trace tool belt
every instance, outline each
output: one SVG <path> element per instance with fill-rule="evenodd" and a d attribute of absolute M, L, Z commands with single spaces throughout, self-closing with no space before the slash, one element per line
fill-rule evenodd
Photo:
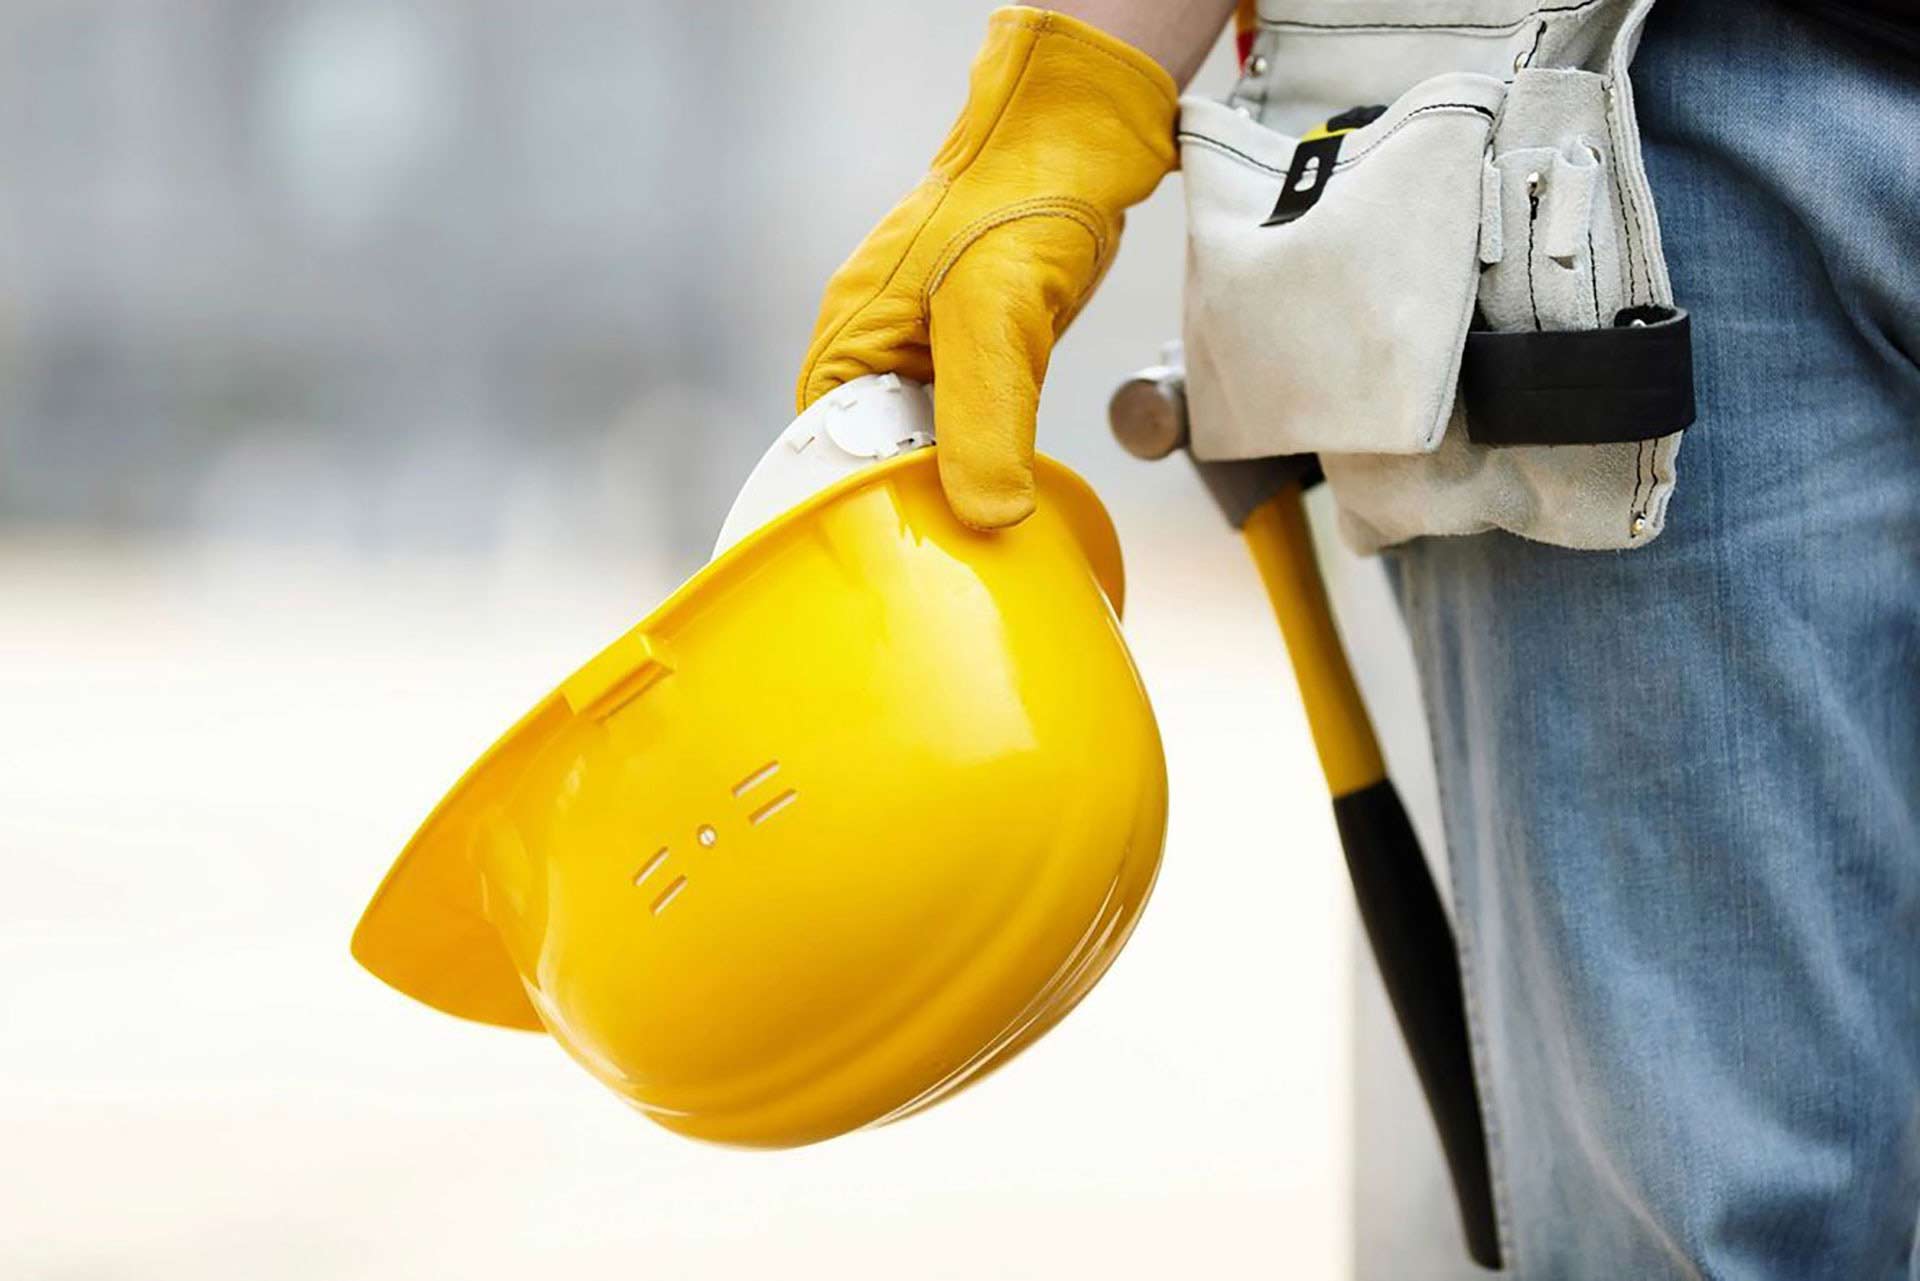
<path fill-rule="evenodd" d="M 1513 0 L 1260 0 L 1260 22 L 1235 90 L 1224 100 L 1184 97 L 1178 129 L 1191 235 L 1184 332 L 1193 453 L 1206 460 L 1317 453 L 1340 507 L 1343 537 L 1365 553 L 1415 537 L 1500 529 L 1569 548 L 1620 549 L 1643 546 L 1663 529 L 1681 432 L 1694 419 L 1687 315 L 1675 306 L 1641 157 L 1628 68 L 1651 0 L 1576 0 L 1538 7 Z"/>

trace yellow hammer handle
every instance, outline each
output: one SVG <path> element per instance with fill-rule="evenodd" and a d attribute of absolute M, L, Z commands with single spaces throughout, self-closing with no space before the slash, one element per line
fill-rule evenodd
<path fill-rule="evenodd" d="M 1315 556 L 1299 486 L 1292 483 L 1252 512 L 1242 530 L 1284 637 L 1314 741 L 1332 797 L 1344 797 L 1385 778 L 1385 766 L 1364 704 L 1347 662 Z"/>

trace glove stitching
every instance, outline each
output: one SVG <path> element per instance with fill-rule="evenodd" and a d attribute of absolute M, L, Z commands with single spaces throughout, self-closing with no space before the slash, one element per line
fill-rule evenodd
<path fill-rule="evenodd" d="M 1002 207 L 978 218 L 955 233 L 943 249 L 922 293 L 922 313 L 924 318 L 933 297 L 963 254 L 993 229 L 1027 217 L 1060 217 L 1081 225 L 1093 238 L 1095 245 L 1095 285 L 1101 277 L 1100 267 L 1106 262 L 1111 241 L 1103 228 L 1097 207 L 1088 202 L 1069 197 L 1041 197 Z M 1080 295 L 1083 301 L 1091 287 Z"/>
<path fill-rule="evenodd" d="M 952 182 L 937 174 L 929 174 L 922 182 L 930 181 L 941 188 L 941 194 L 883 280 L 863 302 L 848 311 L 829 333 L 819 339 L 806 365 L 801 383 L 803 390 L 802 409 L 832 388 L 823 388 L 820 392 L 809 394 L 818 367 L 832 351 L 839 339 L 881 299 L 885 296 L 925 235 L 952 191 Z"/>
<path fill-rule="evenodd" d="M 1134 75 L 1148 82 L 1169 105 L 1177 105 L 1177 91 L 1170 92 L 1166 81 L 1122 54 L 1101 44 L 1074 33 L 1048 24 L 1041 33 L 1075 42 L 1118 63 Z M 1154 68 L 1163 72 L 1156 62 Z"/>

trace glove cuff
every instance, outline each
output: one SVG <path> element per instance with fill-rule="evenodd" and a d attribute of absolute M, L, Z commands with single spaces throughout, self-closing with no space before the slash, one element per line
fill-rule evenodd
<path fill-rule="evenodd" d="M 1171 75 L 1146 53 L 1087 23 L 1053 11 L 1021 6 L 998 8 L 989 19 L 987 36 L 972 65 L 968 102 L 931 166 L 936 179 L 956 183 L 986 152 L 1015 157 L 1044 188 L 1072 176 L 1075 193 L 1115 213 L 1145 197 L 1176 162 L 1174 136 L 1179 94 Z M 1102 157 L 1101 165 L 1088 167 L 1087 156 Z"/>
<path fill-rule="evenodd" d="M 1052 36 L 1076 41 L 1116 60 L 1122 67 L 1145 79 L 1148 88 L 1172 109 L 1177 110 L 1178 88 L 1170 73 L 1156 60 L 1136 47 L 1085 21 L 1056 11 L 1021 5 L 1007 5 L 996 9 L 989 17 L 989 43 L 996 28 L 1004 24 L 1031 30 L 1039 37 Z"/>

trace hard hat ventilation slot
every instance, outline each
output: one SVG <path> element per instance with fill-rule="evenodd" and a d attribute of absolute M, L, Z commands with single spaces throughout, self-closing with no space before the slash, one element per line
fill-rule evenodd
<path fill-rule="evenodd" d="M 654 901 L 651 906 L 652 913 L 657 916 L 662 913 L 686 886 L 688 878 L 684 874 L 676 877 Z"/>
<path fill-rule="evenodd" d="M 649 860 L 632 878 L 632 883 L 637 887 L 647 880 L 665 862 L 669 855 L 668 847 L 661 847 Z"/>
<path fill-rule="evenodd" d="M 768 762 L 732 787 L 732 795 L 737 799 L 778 772 L 781 764 L 777 759 Z"/>
<path fill-rule="evenodd" d="M 749 815 L 749 824 L 758 826 L 797 800 L 797 790 L 789 789 Z"/>

